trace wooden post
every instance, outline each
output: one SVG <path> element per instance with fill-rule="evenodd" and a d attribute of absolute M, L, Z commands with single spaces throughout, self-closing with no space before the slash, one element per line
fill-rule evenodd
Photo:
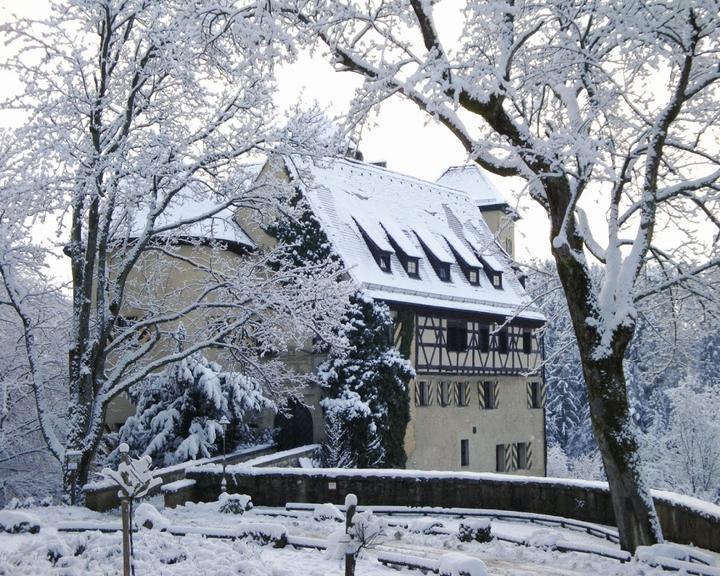
<path fill-rule="evenodd" d="M 345 499 L 346 513 L 346 521 L 345 532 L 348 537 L 347 540 L 347 547 L 345 557 L 345 576 L 354 576 L 355 570 L 356 555 L 357 551 L 352 549 L 351 545 L 355 539 L 351 536 L 352 520 L 357 508 L 357 497 L 353 494 L 348 494 Z"/>
<path fill-rule="evenodd" d="M 123 576 L 131 576 L 131 561 L 130 538 L 131 523 L 130 514 L 130 502 L 128 498 L 122 496 L 121 501 L 121 507 L 123 551 Z"/>

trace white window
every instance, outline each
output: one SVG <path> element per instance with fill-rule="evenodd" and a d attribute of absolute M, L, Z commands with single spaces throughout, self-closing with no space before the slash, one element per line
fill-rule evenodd
<path fill-rule="evenodd" d="M 418 274 L 418 265 L 416 260 L 410 259 L 407 262 L 406 270 L 408 274 L 408 275 L 415 276 Z"/>

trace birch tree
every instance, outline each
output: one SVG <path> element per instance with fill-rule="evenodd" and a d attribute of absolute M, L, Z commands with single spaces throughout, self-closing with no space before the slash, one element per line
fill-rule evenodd
<path fill-rule="evenodd" d="M 295 0 L 278 3 L 298 24 L 303 36 L 313 35 L 324 44 L 338 70 L 355 72 L 365 78 L 349 122 L 359 124 L 374 105 L 394 95 L 409 101 L 456 136 L 473 162 L 497 175 L 524 177 L 528 194 L 545 210 L 551 224 L 550 242 L 578 342 L 594 431 L 606 470 L 623 548 L 628 550 L 663 539 L 648 489 L 641 478 L 637 438 L 632 428 L 622 359 L 635 333 L 637 303 L 651 293 L 683 286 L 701 299 L 715 300 L 715 293 L 703 280 L 704 274 L 718 264 L 718 145 L 720 23 L 717 1 L 616 0 L 504 0 L 448 2 L 425 0 Z M 650 259 L 664 270 L 664 279 L 648 289 L 638 289 L 638 280 Z M 602 278 L 595 282 L 589 273 L 593 262 L 603 267 Z M 461 32 L 451 25 L 461 20 Z"/>
<path fill-rule="evenodd" d="M 43 436 L 53 456 L 64 465 L 69 449 L 81 453 L 77 486 L 84 484 L 102 433 L 108 403 L 150 373 L 211 345 L 233 351 L 234 360 L 253 376 L 282 393 L 282 376 L 277 363 L 259 360 L 257 341 L 278 351 L 303 344 L 312 333 L 323 333 L 323 322 L 341 314 L 342 284 L 337 282 L 337 267 L 329 262 L 277 270 L 284 248 L 250 255 L 231 217 L 234 210 L 260 211 L 273 209 L 276 193 L 254 183 L 255 170 L 242 164 L 272 150 L 289 151 L 299 142 L 313 142 L 312 127 L 300 120 L 282 127 L 272 106 L 274 60 L 293 58 L 279 28 L 264 7 L 241 6 L 229 0 L 203 4 L 189 0 L 76 0 L 54 3 L 46 21 L 16 21 L 1 27 L 3 37 L 18 53 L 8 64 L 25 86 L 20 96 L 5 104 L 28 120 L 12 135 L 11 160 L 2 183 L 2 238 L 0 272 L 11 306 L 22 323 L 31 387 Z M 25 305 L 20 282 L 22 275 L 32 275 L 44 258 L 63 255 L 70 267 L 72 317 L 68 340 L 68 411 L 64 433 L 49 415 L 48 382 L 34 329 L 33 312 Z M 56 245 L 43 247 L 33 241 L 33 220 L 44 217 L 59 221 Z"/>

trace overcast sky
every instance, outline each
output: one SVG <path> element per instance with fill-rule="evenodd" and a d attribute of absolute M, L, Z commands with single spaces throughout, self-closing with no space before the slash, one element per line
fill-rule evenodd
<path fill-rule="evenodd" d="M 367 161 L 386 161 L 390 169 L 427 180 L 436 180 L 447 167 L 466 163 L 466 154 L 454 137 L 443 127 L 431 121 L 411 104 L 395 98 L 384 103 L 374 124 L 364 129 L 360 147 Z M 334 117 L 346 110 L 360 79 L 349 73 L 338 73 L 319 55 L 312 57 L 305 55 L 296 62 L 281 69 L 278 74 L 280 93 L 277 100 L 285 109 L 299 100 L 307 104 L 316 101 Z M 549 246 L 547 221 L 542 211 L 526 198 L 520 198 L 519 208 L 523 218 L 516 225 L 516 257 L 523 262 L 536 257 L 549 258 Z M 47 0 L 0 0 L 0 21 L 6 22 L 16 13 L 24 16 L 41 17 L 47 10 Z M 521 185 L 494 176 L 494 181 L 508 198 L 512 198 Z M 0 92 L 7 93 L 18 85 L 7 74 L 0 72 Z M 443 7 L 450 15 L 444 26 L 451 27 L 457 23 L 452 17 L 452 1 Z M 0 123 L 7 124 L 14 122 L 13 116 L 0 114 Z M 7 49 L 0 43 L 0 60 L 7 57 Z"/>

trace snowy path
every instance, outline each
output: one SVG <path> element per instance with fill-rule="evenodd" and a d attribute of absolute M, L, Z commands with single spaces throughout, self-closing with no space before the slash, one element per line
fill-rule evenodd
<path fill-rule="evenodd" d="M 435 559 L 452 551 L 479 558 L 487 564 L 489 575 L 500 576 L 648 576 L 668 573 L 641 564 L 620 562 L 580 553 L 565 553 L 495 540 L 489 543 L 461 543 L 455 536 L 460 520 L 456 518 L 437 517 L 447 534 L 421 534 L 397 526 L 418 518 L 395 515 L 387 519 L 396 526 L 388 527 L 386 540 L 360 560 L 357 573 L 366 576 L 397 576 L 399 572 L 376 561 L 379 552 Z M 277 549 L 248 542 L 204 538 L 197 534 L 177 536 L 162 532 L 143 530 L 135 535 L 138 576 L 194 576 L 198 575 L 221 576 L 243 574 L 247 576 L 323 576 L 343 573 L 339 560 L 328 558 L 325 552 L 312 549 Z M 118 574 L 121 560 L 119 533 L 59 533 L 56 528 L 65 522 L 82 522 L 89 527 L 119 523 L 117 512 L 99 514 L 82 508 L 52 507 L 29 510 L 43 523 L 40 535 L 16 535 L 0 534 L 0 576 L 96 576 Z M 258 508 L 241 516 L 219 514 L 216 503 L 192 504 L 162 512 L 171 524 L 229 530 L 251 522 L 283 524 L 291 536 L 324 541 L 332 531 L 342 530 L 342 524 L 331 520 L 315 521 L 309 512 L 286 515 L 284 510 Z M 519 539 L 535 535 L 551 540 L 562 540 L 585 546 L 618 547 L 604 539 L 568 529 L 494 520 L 492 524 L 493 534 Z M 408 576 L 417 575 L 419 571 L 404 571 Z M 48 558 L 57 556 L 54 566 Z"/>

